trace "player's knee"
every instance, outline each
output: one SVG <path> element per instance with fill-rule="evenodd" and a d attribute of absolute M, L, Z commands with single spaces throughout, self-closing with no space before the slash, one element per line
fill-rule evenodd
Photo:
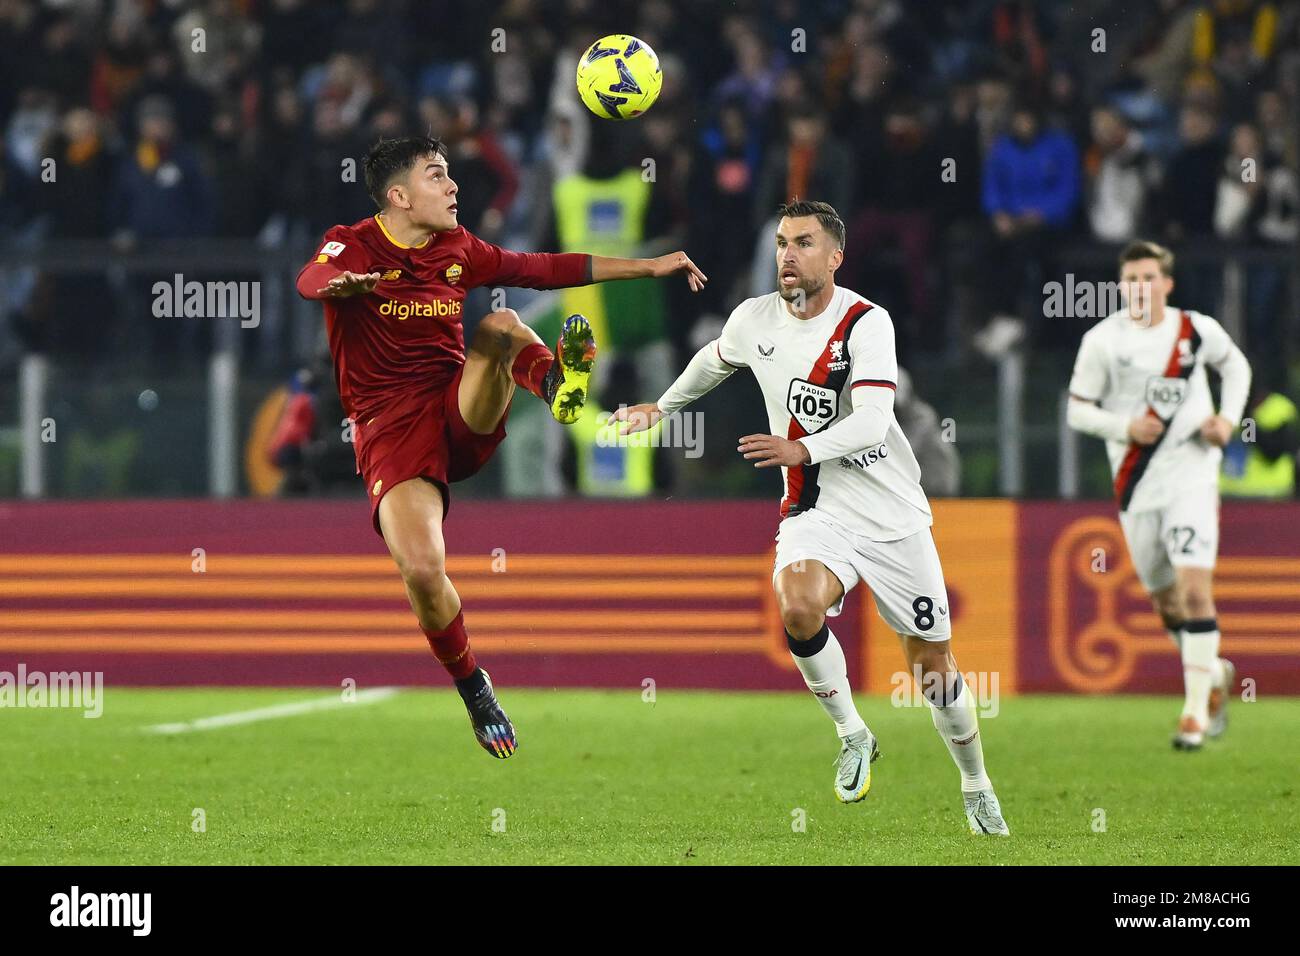
<path fill-rule="evenodd" d="M 443 591 L 446 583 L 446 573 L 445 560 L 442 555 L 430 554 L 398 561 L 399 569 L 408 590 L 421 599 L 432 600 Z"/>
<path fill-rule="evenodd" d="M 818 606 L 816 600 L 798 597 L 783 600 L 781 610 L 783 624 L 788 634 L 796 640 L 807 641 L 819 633 L 825 621 L 825 609 Z"/>
<path fill-rule="evenodd" d="M 483 317 L 478 326 L 477 334 L 490 337 L 494 339 L 508 339 L 516 329 L 522 325 L 522 320 L 514 309 L 504 308 L 492 312 Z"/>
<path fill-rule="evenodd" d="M 1215 616 L 1215 609 L 1210 588 L 1197 585 L 1186 589 L 1184 594 L 1182 603 L 1185 614 L 1187 620 L 1210 618 Z"/>

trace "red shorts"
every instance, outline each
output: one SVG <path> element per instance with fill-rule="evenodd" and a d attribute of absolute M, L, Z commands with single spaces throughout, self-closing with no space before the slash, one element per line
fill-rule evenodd
<path fill-rule="evenodd" d="M 492 434 L 478 434 L 470 430 L 459 412 L 458 393 L 464 365 L 444 389 L 412 401 L 398 402 L 365 422 L 357 422 L 354 427 L 354 447 L 359 473 L 363 476 L 370 501 L 373 527 L 382 536 L 379 521 L 379 507 L 384 494 L 403 481 L 415 478 L 427 478 L 438 486 L 443 496 L 445 519 L 450 503 L 449 484 L 472 476 L 484 466 L 506 435 L 505 423 L 509 413 L 509 404 Z"/>

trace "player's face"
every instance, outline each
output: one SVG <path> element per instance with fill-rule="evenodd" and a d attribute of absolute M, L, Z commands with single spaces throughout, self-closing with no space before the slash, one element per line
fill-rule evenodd
<path fill-rule="evenodd" d="M 390 189 L 390 199 L 407 211 L 412 223 L 433 232 L 446 231 L 458 226 L 457 186 L 450 176 L 446 159 L 439 154 L 421 157 L 403 180 Z"/>
<path fill-rule="evenodd" d="M 833 278 L 834 271 L 842 261 L 843 253 L 815 216 L 782 218 L 778 226 L 776 240 L 778 290 L 785 301 L 790 302 L 817 295 Z"/>
<path fill-rule="evenodd" d="M 1124 263 L 1121 272 L 1121 289 L 1128 306 L 1129 314 L 1132 319 L 1150 322 L 1153 316 L 1162 314 L 1173 285 L 1173 278 L 1165 275 L 1156 259 L 1148 258 Z"/>

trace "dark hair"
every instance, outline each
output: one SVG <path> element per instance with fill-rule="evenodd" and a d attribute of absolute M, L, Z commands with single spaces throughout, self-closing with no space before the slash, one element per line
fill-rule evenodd
<path fill-rule="evenodd" d="M 778 208 L 778 216 L 783 217 L 798 217 L 815 216 L 823 228 L 835 241 L 839 249 L 844 250 L 846 239 L 846 226 L 832 206 L 824 202 L 797 199 L 791 202 L 781 204 Z"/>
<path fill-rule="evenodd" d="M 381 211 L 387 206 L 386 193 L 393 179 L 408 172 L 421 157 L 432 155 L 447 157 L 447 148 L 441 140 L 430 136 L 415 136 L 380 140 L 370 148 L 363 162 L 363 167 L 367 191 Z"/>
<path fill-rule="evenodd" d="M 1125 263 L 1151 258 L 1157 261 L 1164 276 L 1172 276 L 1174 268 L 1174 255 L 1169 249 L 1152 241 L 1142 240 L 1136 240 L 1128 244 L 1121 252 L 1119 258 L 1119 267 L 1121 272 Z"/>

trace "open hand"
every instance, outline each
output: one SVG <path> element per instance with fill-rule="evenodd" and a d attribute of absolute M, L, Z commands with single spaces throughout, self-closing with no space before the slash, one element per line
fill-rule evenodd
<path fill-rule="evenodd" d="M 342 298 L 373 291 L 381 277 L 379 272 L 360 274 L 344 271 L 329 280 L 326 286 L 318 291 L 318 295 L 336 298 Z"/>
<path fill-rule="evenodd" d="M 697 267 L 686 253 L 682 251 L 677 251 L 651 260 L 652 275 L 658 278 L 665 277 L 680 272 L 686 272 L 690 287 L 693 292 L 701 292 L 708 279 L 703 272 Z"/>
<path fill-rule="evenodd" d="M 608 415 L 603 424 L 627 423 L 628 427 L 620 430 L 617 434 L 626 435 L 647 430 L 665 416 L 655 403 L 648 403 L 631 406 L 621 406 L 616 410 Z"/>

